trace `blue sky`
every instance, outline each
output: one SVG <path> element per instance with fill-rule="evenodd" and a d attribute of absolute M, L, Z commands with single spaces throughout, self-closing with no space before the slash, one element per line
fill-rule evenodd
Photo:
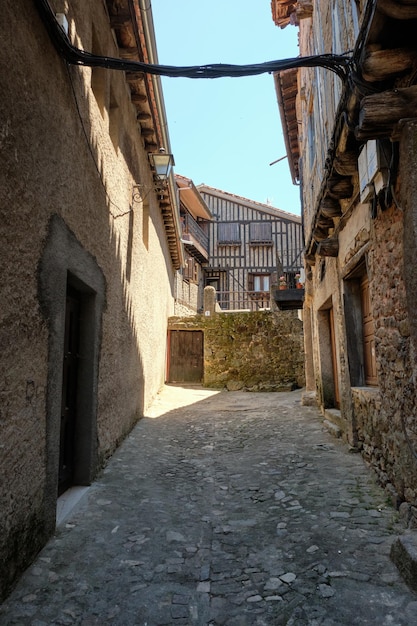
<path fill-rule="evenodd" d="M 286 159 L 274 165 L 268 164 L 286 154 L 272 74 L 253 77 L 208 79 L 163 78 L 162 83 L 172 151 L 174 155 L 176 173 L 191 178 L 196 185 L 202 183 L 295 213 L 300 214 L 299 188 L 293 185 Z M 198 0 L 152 0 L 159 63 L 177 66 L 216 63 L 251 64 L 298 56 L 297 36 L 298 30 L 293 25 L 281 30 L 273 24 L 269 0 L 213 0 L 209 3 Z"/>

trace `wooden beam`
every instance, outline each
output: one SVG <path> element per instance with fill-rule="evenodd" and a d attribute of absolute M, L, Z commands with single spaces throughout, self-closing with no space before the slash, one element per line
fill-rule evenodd
<path fill-rule="evenodd" d="M 320 228 L 325 229 L 334 228 L 334 224 L 332 219 L 324 216 L 320 214 L 317 220 L 317 226 Z"/>
<path fill-rule="evenodd" d="M 326 196 L 321 202 L 320 207 L 320 213 L 325 217 L 329 218 L 340 217 L 342 213 L 339 201 L 335 199 Z"/>
<path fill-rule="evenodd" d="M 417 85 L 409 87 L 390 90 L 364 97 L 361 103 L 358 126 L 355 132 L 355 136 L 360 140 L 390 136 L 394 126 L 402 118 L 417 118 Z"/>
<path fill-rule="evenodd" d="M 324 240 L 328 238 L 328 228 L 325 228 L 315 227 L 313 231 L 313 237 L 316 242 L 319 243 Z"/>
<path fill-rule="evenodd" d="M 328 194 L 331 197 L 338 200 L 342 199 L 346 199 L 351 197 L 353 193 L 353 186 L 350 177 L 331 176 L 327 182 Z"/>
<path fill-rule="evenodd" d="M 417 19 L 417 4 L 416 0 L 378 0 L 377 7 L 380 12 L 391 18 L 401 20 Z"/>
<path fill-rule="evenodd" d="M 141 128 L 141 135 L 144 137 L 149 137 L 153 135 L 154 135 L 155 132 L 153 128 Z"/>
<path fill-rule="evenodd" d="M 134 84 L 138 82 L 142 83 L 145 79 L 145 74 L 142 72 L 126 72 L 126 79 L 129 84 Z"/>
<path fill-rule="evenodd" d="M 110 15 L 110 21 L 111 27 L 116 29 L 127 26 L 132 23 L 131 22 L 131 18 L 130 13 L 120 13 L 118 14 Z"/>
<path fill-rule="evenodd" d="M 368 50 L 367 49 L 365 59 L 362 66 L 362 75 L 364 79 L 370 82 L 382 81 L 387 80 L 412 69 L 417 60 L 417 51 L 404 48 L 398 48 L 396 49 Z"/>
<path fill-rule="evenodd" d="M 119 57 L 125 60 L 131 60 L 138 61 L 139 59 L 138 51 L 137 47 L 127 47 L 123 48 L 119 48 Z"/>
<path fill-rule="evenodd" d="M 138 105 L 140 105 L 146 102 L 147 102 L 148 99 L 146 95 L 140 94 L 131 94 L 131 99 L 133 104 Z"/>
<path fill-rule="evenodd" d="M 139 121 L 149 121 L 152 117 L 150 113 L 143 111 L 139 111 L 136 116 L 136 119 Z"/>
<path fill-rule="evenodd" d="M 343 176 L 351 176 L 356 174 L 358 170 L 358 153 L 355 151 L 347 151 L 345 152 L 337 153 L 333 163 L 334 168 L 337 173 Z"/>
<path fill-rule="evenodd" d="M 319 256 L 330 257 L 337 257 L 339 250 L 339 242 L 337 237 L 333 237 L 323 240 L 318 244 L 317 253 Z"/>

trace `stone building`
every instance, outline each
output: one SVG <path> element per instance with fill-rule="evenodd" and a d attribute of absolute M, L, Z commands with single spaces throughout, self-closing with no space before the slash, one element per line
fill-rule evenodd
<path fill-rule="evenodd" d="M 417 420 L 416 416 L 417 292 L 416 239 L 417 193 L 417 99 L 417 1 L 387 0 L 326 0 L 289 2 L 272 0 L 272 16 L 279 27 L 299 24 L 300 56 L 323 55 L 315 68 L 283 72 L 275 76 L 278 98 L 292 172 L 301 181 L 306 243 L 305 251 L 306 291 L 304 314 L 307 388 L 314 396 L 332 428 L 361 451 L 397 504 L 406 500 L 409 504 L 408 509 L 414 516 L 417 499 Z"/>
<path fill-rule="evenodd" d="M 209 222 L 212 218 L 210 211 L 192 180 L 176 173 L 175 178 L 178 189 L 181 227 L 181 235 L 185 259 L 184 266 L 177 270 L 175 284 L 175 315 L 179 316 L 194 315 L 203 310 L 204 292 L 204 273 L 203 266 L 208 262 L 209 254 Z"/>
<path fill-rule="evenodd" d="M 161 87 L 158 78 L 95 67 L 66 64 L 50 38 L 56 31 L 55 12 L 72 45 L 93 54 L 157 62 L 151 11 L 136 0 L 89 0 L 49 0 L 54 14 L 45 13 L 49 6 L 45 1 L 6 0 L 2 3 L 0 85 L 0 209 L 1 213 L 0 362 L 1 485 L 0 490 L 0 595 L 4 595 L 55 529 L 58 495 L 72 486 L 88 485 L 155 396 L 164 381 L 167 320 L 174 312 L 174 276 L 183 261 L 174 175 L 155 192 L 155 172 L 148 157 L 164 147 L 170 153 Z"/>
<path fill-rule="evenodd" d="M 205 285 L 213 286 L 216 290 L 218 303 L 223 310 L 257 310 L 270 307 L 271 288 L 281 282 L 296 291 L 296 284 L 302 265 L 302 255 L 303 243 L 301 218 L 297 215 L 223 191 L 204 185 L 198 185 L 198 189 L 212 214 L 213 219 L 209 224 L 209 262 L 205 266 Z M 298 301 L 300 307 L 302 302 L 302 295 L 300 290 Z"/>

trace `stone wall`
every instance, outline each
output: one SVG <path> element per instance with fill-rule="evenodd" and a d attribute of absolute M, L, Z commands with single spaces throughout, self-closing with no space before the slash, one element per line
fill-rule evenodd
<path fill-rule="evenodd" d="M 365 452 L 367 457 L 376 469 L 383 483 L 396 491 L 400 500 L 417 501 L 417 463 L 412 451 L 417 449 L 417 432 L 415 418 L 415 392 L 412 356 L 410 345 L 410 333 L 406 303 L 406 285 L 404 280 L 403 253 L 403 212 L 394 206 L 388 210 L 380 213 L 374 223 L 374 241 L 368 256 L 372 305 L 375 325 L 375 346 L 377 362 L 380 402 L 373 412 L 373 427 L 364 428 L 364 442 L 367 446 Z M 358 420 L 360 414 L 357 407 L 355 412 Z"/>
<path fill-rule="evenodd" d="M 285 391 L 304 386 L 304 351 L 302 323 L 294 311 L 282 312 L 260 312 L 223 313 L 208 317 L 200 316 L 185 319 L 171 318 L 169 327 L 177 329 L 202 329 L 204 333 L 204 386 L 234 390 L 245 389 L 249 391 Z"/>

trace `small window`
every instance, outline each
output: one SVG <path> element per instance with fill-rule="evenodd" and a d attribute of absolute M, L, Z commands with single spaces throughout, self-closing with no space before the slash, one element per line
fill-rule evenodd
<path fill-rule="evenodd" d="M 223 245 L 228 244 L 237 244 L 241 242 L 240 233 L 240 224 L 232 222 L 230 223 L 219 223 L 217 231 L 218 237 L 218 243 Z"/>
<path fill-rule="evenodd" d="M 251 223 L 249 231 L 250 243 L 257 245 L 263 244 L 272 245 L 272 222 L 259 222 L 257 223 Z"/>
<path fill-rule="evenodd" d="M 198 264 L 194 258 L 190 256 L 188 256 L 185 262 L 184 272 L 183 273 L 184 279 L 193 282 L 198 283 Z"/>
<path fill-rule="evenodd" d="M 254 292 L 269 292 L 270 288 L 270 274 L 249 274 L 248 279 L 248 290 Z"/>
<path fill-rule="evenodd" d="M 375 350 L 375 340 L 374 321 L 372 312 L 368 277 L 366 271 L 365 264 L 363 264 L 345 280 L 345 291 L 344 304 L 346 329 L 348 344 L 348 354 L 351 386 L 361 386 L 365 385 L 374 386 L 378 385 Z"/>

